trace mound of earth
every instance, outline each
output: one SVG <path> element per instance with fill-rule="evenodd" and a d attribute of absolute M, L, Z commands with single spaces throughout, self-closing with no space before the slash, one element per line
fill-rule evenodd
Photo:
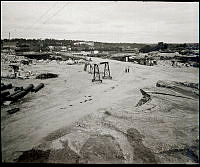
<path fill-rule="evenodd" d="M 50 150 L 45 151 L 32 149 L 31 150 L 23 152 L 24 153 L 20 156 L 19 157 L 16 161 L 17 162 L 28 162 L 39 163 L 43 163 L 47 161 L 50 153 Z"/>
<path fill-rule="evenodd" d="M 141 91 L 144 96 L 148 95 L 151 100 L 144 103 L 138 108 L 139 113 L 140 112 L 148 111 L 152 114 L 146 119 L 154 122 L 151 123 L 159 123 L 159 137 L 161 138 L 159 142 L 162 140 L 168 140 L 169 143 L 177 143 L 175 144 L 162 144 L 162 150 L 159 150 L 159 144 L 155 144 L 156 149 L 152 149 L 156 154 L 159 158 L 161 162 L 169 163 L 174 162 L 186 162 L 191 161 L 197 163 L 199 162 L 199 150 L 198 127 L 198 119 L 196 116 L 198 113 L 198 101 L 199 95 L 197 94 L 198 88 L 198 83 L 181 82 L 171 81 L 159 81 L 156 83 L 156 87 L 146 88 Z M 143 147 L 142 142 L 132 142 L 132 145 L 136 148 L 134 149 L 140 156 L 141 148 Z M 154 162 L 153 155 L 150 162 L 148 159 L 143 159 L 144 163 Z M 131 136 L 127 139 L 131 140 Z M 148 149 L 146 153 L 151 151 Z M 161 127 L 162 124 L 166 126 Z M 169 133 L 165 133 L 166 130 Z M 152 139 L 152 143 L 154 142 Z M 149 147 L 153 147 L 149 145 Z M 140 141 L 142 140 L 138 139 Z"/>
<path fill-rule="evenodd" d="M 192 96 L 192 97 L 196 95 L 199 95 L 199 84 L 197 83 L 182 82 L 170 81 L 161 81 L 161 80 L 157 82 L 156 86 L 159 87 L 168 88 L 180 93 L 183 93 L 181 94 Z"/>
<path fill-rule="evenodd" d="M 48 73 L 42 73 L 44 74 L 40 74 L 36 76 L 36 79 L 44 79 L 53 78 L 57 78 L 58 76 L 58 74 Z"/>

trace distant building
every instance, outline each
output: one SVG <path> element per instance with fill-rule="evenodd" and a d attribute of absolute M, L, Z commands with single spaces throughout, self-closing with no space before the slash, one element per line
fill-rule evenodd
<path fill-rule="evenodd" d="M 60 47 L 62 50 L 66 50 L 68 48 L 66 46 L 62 46 Z"/>
<path fill-rule="evenodd" d="M 94 46 L 94 42 L 90 41 L 83 41 L 81 42 L 75 42 L 74 44 L 75 46 L 80 45 L 85 45 Z"/>
<path fill-rule="evenodd" d="M 48 46 L 49 50 L 52 51 L 67 51 L 67 47 L 65 46 Z"/>
<path fill-rule="evenodd" d="M 115 53 L 117 54 L 113 54 L 111 57 L 111 59 L 122 61 L 129 61 L 129 57 L 133 56 L 133 54 L 121 53 Z"/>
<path fill-rule="evenodd" d="M 49 50 L 52 52 L 54 50 L 54 46 L 48 46 Z"/>
<path fill-rule="evenodd" d="M 91 54 L 89 51 L 81 51 L 81 53 L 85 56 Z"/>
<path fill-rule="evenodd" d="M 121 51 L 123 52 L 130 53 L 139 53 L 139 49 L 137 48 L 132 48 L 129 46 L 125 46 L 127 47 L 121 47 Z"/>
<path fill-rule="evenodd" d="M 94 54 L 98 54 L 100 52 L 98 50 L 94 50 L 93 53 Z"/>

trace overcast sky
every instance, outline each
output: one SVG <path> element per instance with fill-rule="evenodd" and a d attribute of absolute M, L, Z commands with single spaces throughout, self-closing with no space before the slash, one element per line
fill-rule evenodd
<path fill-rule="evenodd" d="M 199 12 L 198 2 L 178 2 L 174 3 L 164 2 L 159 2 L 109 1 L 87 1 L 26 1 L 28 2 L 22 1 L 1 1 L 1 38 L 8 38 L 8 33 L 11 32 L 11 38 L 38 38 L 73 39 L 88 40 L 108 42 L 121 42 L 156 43 L 160 41 L 171 43 L 178 42 L 182 43 L 189 42 L 198 42 L 198 10 Z"/>

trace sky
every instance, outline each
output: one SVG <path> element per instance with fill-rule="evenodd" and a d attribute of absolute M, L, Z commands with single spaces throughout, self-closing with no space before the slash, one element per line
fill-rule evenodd
<path fill-rule="evenodd" d="M 1 1 L 1 39 L 8 38 L 10 33 L 11 38 L 28 38 L 43 39 L 48 38 L 72 40 L 81 40 L 105 42 L 115 42 L 138 43 L 156 43 L 161 41 L 168 43 L 199 43 L 198 35 L 199 29 L 198 25 L 199 19 L 198 15 L 199 9 L 199 2 L 153 2 L 131 1 Z"/>

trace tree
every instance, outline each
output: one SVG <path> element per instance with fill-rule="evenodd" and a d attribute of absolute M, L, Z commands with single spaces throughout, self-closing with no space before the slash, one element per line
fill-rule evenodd
<path fill-rule="evenodd" d="M 139 51 L 143 53 L 147 53 L 152 51 L 152 47 L 150 45 L 146 45 L 139 50 Z"/>

